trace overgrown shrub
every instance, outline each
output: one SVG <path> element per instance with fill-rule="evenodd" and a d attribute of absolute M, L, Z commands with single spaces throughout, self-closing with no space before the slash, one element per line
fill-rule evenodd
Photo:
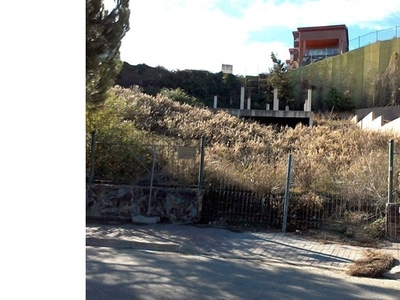
<path fill-rule="evenodd" d="M 183 104 L 188 104 L 190 105 L 203 107 L 204 105 L 203 103 L 199 101 L 194 97 L 187 94 L 183 89 L 179 88 L 175 89 L 172 89 L 162 88 L 159 94 L 168 98 L 175 101 L 179 102 Z"/>
<path fill-rule="evenodd" d="M 384 217 L 376 220 L 364 228 L 367 234 L 370 238 L 383 238 L 386 234 L 386 217 Z"/>

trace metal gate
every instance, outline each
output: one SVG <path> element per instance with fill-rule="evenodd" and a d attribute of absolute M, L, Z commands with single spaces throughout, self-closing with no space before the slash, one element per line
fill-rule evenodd
<path fill-rule="evenodd" d="M 202 215 L 201 222 L 216 226 L 229 226 L 236 225 L 257 227 L 270 228 L 282 228 L 284 194 L 277 194 L 259 195 L 250 191 L 241 191 L 229 187 L 222 190 L 205 190 L 202 206 Z"/>
<path fill-rule="evenodd" d="M 388 238 L 393 239 L 400 240 L 400 163 L 399 156 L 400 152 L 395 153 L 395 149 L 394 141 L 390 139 L 389 146 L 389 159 L 388 192 L 387 215 L 387 232 Z"/>

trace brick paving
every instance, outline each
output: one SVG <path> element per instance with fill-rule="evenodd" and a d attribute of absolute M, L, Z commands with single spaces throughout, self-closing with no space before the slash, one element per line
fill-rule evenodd
<path fill-rule="evenodd" d="M 259 259 L 274 260 L 291 264 L 334 268 L 343 269 L 356 260 L 363 257 L 363 252 L 367 249 L 374 249 L 334 243 L 321 243 L 310 239 L 305 236 L 292 233 L 272 232 L 248 232 L 238 233 L 223 229 L 177 224 L 148 224 L 144 225 L 126 224 L 109 225 L 93 223 L 88 223 L 86 229 L 87 245 L 106 246 L 127 247 L 154 250 L 183 252 L 214 256 L 242 259 Z M 400 261 L 400 243 L 386 241 L 379 246 L 380 250 L 393 255 L 396 259 Z"/>

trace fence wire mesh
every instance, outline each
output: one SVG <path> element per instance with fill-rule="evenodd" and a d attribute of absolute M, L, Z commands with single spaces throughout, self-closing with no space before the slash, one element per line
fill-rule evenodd
<path fill-rule="evenodd" d="M 353 174 L 352 180 L 338 180 L 335 185 L 327 185 L 325 190 L 319 191 L 312 188 L 312 181 L 315 171 L 307 164 L 302 164 L 301 158 L 294 156 L 290 190 L 287 225 L 288 230 L 328 227 L 350 234 L 355 227 L 369 228 L 369 226 L 386 218 L 388 193 L 387 186 L 387 168 L 389 156 L 385 150 L 386 155 L 376 156 L 367 154 L 358 162 L 366 167 L 358 174 Z M 258 224 L 265 228 L 281 228 L 283 220 L 284 194 L 285 181 L 283 177 L 276 176 L 276 170 L 283 167 L 267 155 L 265 171 L 262 167 L 252 170 L 248 168 L 250 158 L 258 161 L 259 156 L 249 154 L 245 157 L 238 157 L 238 163 L 229 165 L 218 165 L 215 157 L 206 159 L 204 193 L 202 203 L 201 222 L 217 225 L 242 224 Z M 90 174 L 92 168 L 94 182 L 121 183 L 140 186 L 169 187 L 199 187 L 199 167 L 201 159 L 200 141 L 188 143 L 174 144 L 168 143 L 146 144 L 98 140 L 92 146 L 88 137 L 87 148 L 87 173 Z M 397 150 L 393 163 L 393 203 L 400 203 L 400 156 Z M 241 182 L 234 177 L 245 172 L 247 177 Z M 264 172 L 262 179 L 258 181 L 253 175 L 257 172 Z M 369 231 L 375 230 L 372 226 Z"/>
<path fill-rule="evenodd" d="M 287 227 L 288 231 L 316 228 L 324 228 L 348 235 L 364 235 L 381 236 L 385 230 L 386 206 L 388 199 L 388 170 L 389 156 L 384 144 L 378 157 L 375 152 L 366 154 L 358 159 L 355 166 L 347 165 L 346 177 L 333 179 L 335 174 L 333 169 L 331 174 L 326 173 L 330 170 L 313 170 L 312 165 L 301 158 L 295 156 L 293 164 L 288 212 Z M 221 177 L 219 182 L 211 182 L 206 178 L 206 190 L 203 200 L 202 222 L 217 225 L 248 224 L 246 223 L 261 224 L 265 228 L 282 228 L 284 204 L 284 178 L 280 178 L 281 183 L 274 183 L 274 188 L 262 189 L 253 182 L 254 189 L 249 189 L 252 176 L 245 182 L 232 180 L 230 176 L 232 172 L 227 168 L 227 172 L 218 173 Z M 318 186 L 325 189 L 319 190 L 313 185 L 315 176 L 322 177 L 323 173 L 332 180 L 329 184 Z M 400 182 L 394 181 L 393 198 L 395 202 L 399 202 L 400 190 Z M 398 156 L 394 158 L 394 170 L 396 174 L 400 174 L 400 161 Z M 240 163 L 235 166 L 243 165 L 243 159 L 240 159 Z M 273 165 L 274 161 L 270 159 L 269 164 Z M 265 187 L 271 182 L 265 181 Z M 207 165 L 206 170 L 211 166 Z"/>
<path fill-rule="evenodd" d="M 98 140 L 92 145 L 87 147 L 87 174 L 93 173 L 93 177 L 90 181 L 120 184 L 126 184 L 144 186 L 148 186 L 152 183 L 154 186 L 165 187 L 192 187 L 198 185 L 200 154 L 199 144 L 184 144 L 180 145 L 168 143 L 146 144 L 117 142 L 102 140 Z"/>
<path fill-rule="evenodd" d="M 381 30 L 374 31 L 359 37 L 349 40 L 349 50 L 353 50 L 359 48 L 381 41 L 389 40 L 395 38 L 399 38 L 400 36 L 400 26 L 396 26 L 394 27 L 393 27 Z"/>

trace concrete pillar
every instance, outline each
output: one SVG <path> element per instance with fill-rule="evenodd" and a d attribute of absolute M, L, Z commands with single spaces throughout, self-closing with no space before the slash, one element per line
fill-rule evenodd
<path fill-rule="evenodd" d="M 312 90 L 310 89 L 308 89 L 308 92 L 307 97 L 304 104 L 304 111 L 311 111 L 311 104 L 312 94 Z"/>
<path fill-rule="evenodd" d="M 270 108 L 270 104 L 268 102 L 266 105 L 266 110 L 268 110 L 269 112 Z"/>
<path fill-rule="evenodd" d="M 252 98 L 248 97 L 247 102 L 247 109 L 250 110 L 251 108 L 251 99 Z"/>
<path fill-rule="evenodd" d="M 310 89 L 308 89 L 307 105 L 307 111 L 311 111 L 312 94 L 312 90 Z"/>
<path fill-rule="evenodd" d="M 279 105 L 278 92 L 276 87 L 274 90 L 273 108 L 274 111 L 278 111 L 279 109 Z"/>
<path fill-rule="evenodd" d="M 241 87 L 241 91 L 240 102 L 240 109 L 243 110 L 244 108 L 244 94 L 245 88 L 243 87 Z"/>
<path fill-rule="evenodd" d="M 304 111 L 308 111 L 308 105 L 309 101 L 308 98 L 306 98 L 304 104 Z"/>
<path fill-rule="evenodd" d="M 214 109 L 218 108 L 217 107 L 217 96 L 214 96 Z"/>

